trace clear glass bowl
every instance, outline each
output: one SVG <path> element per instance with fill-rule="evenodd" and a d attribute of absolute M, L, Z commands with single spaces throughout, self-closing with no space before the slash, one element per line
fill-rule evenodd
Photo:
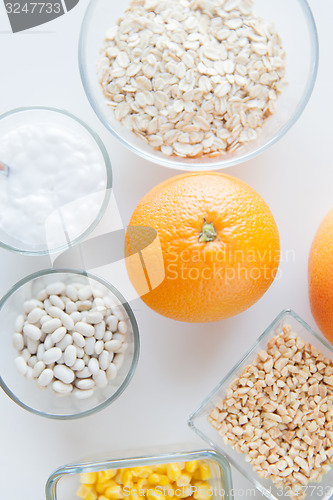
<path fill-rule="evenodd" d="M 21 241 L 16 235 L 10 234 L 0 227 L 0 247 L 27 255 L 44 255 L 62 251 L 82 241 L 90 234 L 100 221 L 108 204 L 111 192 L 112 182 L 112 173 L 110 160 L 105 147 L 98 135 L 87 125 L 79 119 L 66 111 L 47 107 L 29 107 L 15 109 L 0 116 L 0 146 L 1 144 L 1 137 L 11 131 L 15 131 L 17 127 L 46 122 L 69 134 L 73 133 L 76 137 L 80 137 L 83 143 L 89 145 L 95 152 L 100 164 L 105 166 L 105 170 L 103 182 L 105 187 L 101 192 L 91 191 L 88 196 L 74 197 L 71 202 L 57 208 L 45 221 L 44 225 L 45 235 L 45 241 L 34 244 Z M 73 223 L 73 214 L 80 214 L 80 209 L 92 204 L 96 205 L 96 215 L 86 222 L 80 219 L 80 224 L 76 229 Z M 1 173 L 0 182 L 8 182 Z M 0 157 L 0 161 L 7 163 L 6 158 Z M 68 176 L 73 175 L 68 167 Z M 53 240 L 58 243 L 50 244 Z M 78 222 L 78 216 L 74 221 Z"/>
<path fill-rule="evenodd" d="M 275 487 L 269 479 L 261 479 L 246 460 L 244 455 L 236 451 L 229 445 L 224 444 L 223 439 L 207 420 L 209 413 L 224 396 L 232 381 L 241 374 L 245 366 L 252 363 L 260 350 L 267 348 L 268 341 L 273 337 L 281 333 L 283 326 L 290 325 L 296 334 L 319 349 L 327 357 L 333 360 L 333 348 L 325 339 L 317 334 L 293 311 L 287 310 L 281 313 L 258 339 L 253 346 L 221 381 L 190 417 L 188 423 L 191 429 L 218 451 L 228 458 L 231 464 L 243 474 L 260 491 L 271 500 L 290 500 L 289 496 L 282 494 L 281 490 Z M 326 473 L 320 483 L 309 483 L 305 499 L 326 500 L 332 496 L 333 492 L 333 469 Z"/>
<path fill-rule="evenodd" d="M 195 460 L 203 460 L 210 465 L 212 476 L 210 483 L 212 490 L 216 490 L 217 494 L 214 494 L 212 500 L 233 500 L 232 487 L 232 478 L 229 464 L 226 459 L 214 451 L 208 450 L 199 450 L 201 451 L 162 453 L 164 454 L 150 455 L 146 454 L 128 458 L 115 458 L 102 459 L 98 461 L 89 460 L 81 463 L 63 466 L 56 470 L 49 478 L 46 485 L 46 500 L 73 500 L 77 499 L 76 492 L 80 484 L 79 479 L 79 473 L 101 471 L 109 469 L 134 467 L 154 465 L 166 463 L 190 461 Z"/>
<path fill-rule="evenodd" d="M 176 169 L 187 170 L 210 170 L 224 168 L 251 159 L 271 146 L 285 134 L 301 115 L 311 95 L 317 75 L 318 59 L 318 39 L 314 19 L 306 0 L 255 0 L 255 11 L 265 19 L 273 23 L 282 38 L 284 48 L 287 54 L 287 74 L 288 88 L 279 96 L 276 113 L 266 121 L 256 141 L 250 143 L 240 152 L 229 153 L 212 158 L 188 159 L 174 156 L 169 157 L 153 149 L 120 124 L 113 116 L 112 111 L 106 102 L 97 78 L 96 64 L 100 56 L 99 51 L 102 47 L 106 31 L 113 26 L 129 4 L 129 0 L 118 2 L 107 0 L 91 0 L 82 25 L 79 47 L 79 64 L 83 85 L 91 105 L 99 118 L 112 134 L 131 150 L 146 159 L 161 165 Z"/>
<path fill-rule="evenodd" d="M 0 301 L 0 319 L 2 331 L 2 344 L 0 352 L 0 386 L 14 402 L 32 413 L 55 419 L 72 419 L 89 415 L 101 410 L 116 400 L 125 389 L 132 378 L 138 362 L 140 344 L 138 326 L 132 310 L 122 295 L 112 285 L 100 278 L 85 272 L 68 269 L 50 270 L 39 271 L 25 278 L 12 287 Z M 16 317 L 23 312 L 23 302 L 33 297 L 47 285 L 57 281 L 63 281 L 67 283 L 78 282 L 85 284 L 93 284 L 107 290 L 122 309 L 125 314 L 128 326 L 127 339 L 129 345 L 125 353 L 124 362 L 115 379 L 110 381 L 106 387 L 95 389 L 92 397 L 80 401 L 71 395 L 59 396 L 49 389 L 43 391 L 39 388 L 34 380 L 28 380 L 18 372 L 14 363 L 17 353 L 12 344 L 12 336 L 14 332 L 14 324 Z"/>

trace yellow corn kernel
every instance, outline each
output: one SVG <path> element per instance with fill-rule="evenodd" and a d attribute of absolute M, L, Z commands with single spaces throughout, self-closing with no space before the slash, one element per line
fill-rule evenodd
<path fill-rule="evenodd" d="M 121 486 L 119 484 L 115 484 L 115 485 L 110 486 L 105 490 L 104 495 L 110 500 L 119 500 L 123 498 L 123 494 Z"/>
<path fill-rule="evenodd" d="M 104 482 L 110 479 L 111 479 L 117 474 L 118 470 L 116 469 L 108 469 L 110 470 L 101 471 L 97 473 L 97 482 Z"/>
<path fill-rule="evenodd" d="M 212 492 L 211 487 L 208 483 L 197 483 L 196 485 L 198 490 L 193 493 L 194 500 L 210 500 L 212 496 Z"/>
<path fill-rule="evenodd" d="M 185 469 L 187 473 L 193 474 L 195 470 L 196 470 L 198 465 L 198 461 L 196 460 L 191 460 L 193 461 L 186 462 L 185 465 Z"/>
<path fill-rule="evenodd" d="M 90 485 L 88 486 L 83 484 L 78 488 L 77 492 L 77 496 L 83 499 L 90 493 L 91 489 Z"/>
<path fill-rule="evenodd" d="M 202 480 L 205 481 L 211 478 L 211 473 L 209 465 L 205 463 L 204 463 L 199 466 L 199 469 L 201 477 Z"/>
<path fill-rule="evenodd" d="M 133 485 L 130 489 L 130 494 L 128 495 L 128 499 L 131 500 L 143 500 L 141 496 L 140 498 L 139 490 L 135 487 Z"/>
<path fill-rule="evenodd" d="M 159 464 L 154 467 L 154 472 L 161 474 L 166 474 L 167 472 L 167 464 Z"/>
<path fill-rule="evenodd" d="M 138 489 L 143 489 L 147 486 L 148 482 L 146 478 L 141 478 L 137 481 L 136 485 Z"/>
<path fill-rule="evenodd" d="M 80 482 L 84 484 L 93 484 L 96 482 L 97 478 L 97 473 L 95 472 L 90 472 L 86 473 L 81 473 L 80 476 Z"/>
<path fill-rule="evenodd" d="M 187 485 L 180 488 L 180 493 L 177 495 L 175 495 L 179 498 L 184 499 L 182 498 L 187 498 L 192 495 L 193 491 L 193 489 L 191 485 Z"/>
<path fill-rule="evenodd" d="M 148 500 L 166 500 L 166 499 L 164 495 L 160 489 L 158 490 L 154 488 L 148 488 L 146 493 L 147 499 Z"/>
<path fill-rule="evenodd" d="M 151 467 L 147 466 L 143 466 L 139 467 L 134 467 L 132 470 L 132 472 L 133 476 L 141 478 L 147 478 L 153 472 Z"/>
<path fill-rule="evenodd" d="M 169 463 L 171 464 L 167 464 L 167 474 L 169 478 L 171 481 L 175 481 L 181 476 L 182 472 L 178 464 L 179 463 Z"/>
<path fill-rule="evenodd" d="M 84 499 L 85 500 L 97 500 L 97 494 L 95 492 L 91 491 Z"/>
<path fill-rule="evenodd" d="M 177 486 L 180 487 L 186 486 L 190 484 L 192 477 L 189 473 L 182 473 L 181 475 L 176 481 Z"/>
<path fill-rule="evenodd" d="M 97 500 L 109 500 L 103 495 L 98 497 L 100 498 Z"/>
<path fill-rule="evenodd" d="M 160 475 L 156 473 L 153 473 L 149 475 L 147 479 L 149 485 L 156 485 L 160 484 Z"/>
<path fill-rule="evenodd" d="M 109 482 L 105 481 L 107 482 L 97 482 L 95 486 L 96 492 L 99 494 L 104 494 L 105 490 L 110 486 Z"/>
<path fill-rule="evenodd" d="M 123 469 L 121 477 L 122 480 L 122 484 L 125 486 L 130 486 L 132 483 L 132 474 L 130 470 L 131 469 Z"/>

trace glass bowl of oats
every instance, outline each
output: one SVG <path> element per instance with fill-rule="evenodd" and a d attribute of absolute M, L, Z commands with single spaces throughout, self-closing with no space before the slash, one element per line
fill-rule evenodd
<path fill-rule="evenodd" d="M 258 339 L 252 347 L 223 379 L 189 418 L 189 426 L 202 438 L 221 453 L 270 500 L 302 500 L 310 498 L 318 500 L 330 499 L 333 493 L 333 473 L 331 465 L 333 457 L 333 348 L 324 338 L 318 335 L 293 311 L 287 310 L 281 313 Z"/>
<path fill-rule="evenodd" d="M 82 26 L 79 47 L 79 62 L 82 81 L 88 98 L 97 115 L 110 132 L 131 150 L 146 159 L 167 167 L 185 170 L 209 170 L 223 168 L 251 159 L 281 138 L 298 119 L 310 98 L 316 78 L 318 62 L 318 41 L 314 19 L 306 0 L 204 0 L 179 2 L 175 0 L 129 0 L 125 3 L 107 0 L 90 1 Z"/>

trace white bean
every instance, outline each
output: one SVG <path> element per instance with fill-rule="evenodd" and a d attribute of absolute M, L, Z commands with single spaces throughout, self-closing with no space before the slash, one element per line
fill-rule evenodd
<path fill-rule="evenodd" d="M 117 352 L 117 354 L 120 353 L 124 353 L 127 349 L 129 344 L 126 342 L 122 344 L 120 348 L 113 352 L 116 354 Z"/>
<path fill-rule="evenodd" d="M 118 324 L 118 320 L 116 316 L 112 315 L 109 315 L 106 320 L 106 324 L 108 328 L 111 332 L 116 332 L 117 330 Z"/>
<path fill-rule="evenodd" d="M 103 299 L 106 306 L 106 307 L 110 309 L 115 306 L 115 302 L 113 298 L 109 295 L 105 295 Z"/>
<path fill-rule="evenodd" d="M 21 351 L 24 347 L 24 338 L 22 334 L 20 333 L 15 333 L 12 338 L 12 342 L 13 346 L 17 351 Z"/>
<path fill-rule="evenodd" d="M 52 333 L 58 328 L 62 326 L 61 322 L 59 318 L 54 318 L 50 320 L 43 323 L 42 328 L 43 329 L 41 329 L 43 333 Z"/>
<path fill-rule="evenodd" d="M 98 340 L 95 344 L 94 348 L 95 352 L 96 355 L 100 355 L 104 349 L 104 344 L 103 340 Z"/>
<path fill-rule="evenodd" d="M 86 316 L 86 321 L 91 324 L 95 325 L 102 322 L 103 320 L 103 316 L 101 313 L 101 312 L 96 311 L 94 312 L 90 311 Z"/>
<path fill-rule="evenodd" d="M 22 333 L 24 324 L 25 323 L 25 319 L 24 315 L 20 315 L 16 318 L 14 327 L 16 332 L 21 333 Z"/>
<path fill-rule="evenodd" d="M 106 375 L 109 380 L 113 380 L 117 375 L 117 368 L 114 363 L 111 363 L 106 372 Z"/>
<path fill-rule="evenodd" d="M 34 308 L 38 307 L 43 308 L 43 303 L 37 300 L 33 299 L 32 299 L 24 302 L 23 309 L 26 314 L 29 314 Z"/>
<path fill-rule="evenodd" d="M 73 345 L 68 345 L 65 350 L 64 353 L 64 359 L 65 363 L 68 367 L 72 367 L 74 364 L 77 358 L 77 351 L 75 346 Z"/>
<path fill-rule="evenodd" d="M 52 320 L 52 317 L 46 314 L 40 319 L 40 323 L 43 327 L 43 324 L 50 320 Z"/>
<path fill-rule="evenodd" d="M 62 310 L 66 309 L 65 308 L 65 305 L 61 298 L 56 295 L 51 295 L 50 294 L 49 299 L 52 305 Z"/>
<path fill-rule="evenodd" d="M 23 333 L 29 338 L 36 341 L 40 339 L 42 333 L 40 329 L 34 325 L 27 323 L 23 328 Z"/>
<path fill-rule="evenodd" d="M 74 328 L 74 323 L 73 319 L 68 315 L 69 314 L 63 313 L 60 318 L 64 327 L 69 331 L 72 331 Z"/>
<path fill-rule="evenodd" d="M 65 310 L 67 314 L 70 314 L 74 312 L 77 312 L 77 307 L 75 303 L 71 301 L 70 301 L 66 303 L 66 305 Z"/>
<path fill-rule="evenodd" d="M 36 307 L 28 314 L 27 318 L 28 322 L 34 324 L 39 322 L 42 317 L 46 315 L 46 312 L 42 309 L 38 307 Z"/>
<path fill-rule="evenodd" d="M 105 322 L 103 321 L 95 325 L 95 336 L 96 340 L 102 340 L 105 334 Z"/>
<path fill-rule="evenodd" d="M 100 307 L 104 307 L 105 308 L 104 300 L 102 298 L 98 297 L 96 297 L 93 302 L 92 304 L 94 308 Z M 94 295 L 95 297 L 95 293 L 94 291 Z"/>
<path fill-rule="evenodd" d="M 27 365 L 27 370 L 25 374 L 25 376 L 27 379 L 28 380 L 32 380 L 33 378 L 32 371 L 33 371 L 32 367 L 28 366 Z"/>
<path fill-rule="evenodd" d="M 84 349 L 86 354 L 90 356 L 93 354 L 94 354 L 95 346 L 96 341 L 94 337 L 89 337 L 85 339 L 85 345 Z"/>
<path fill-rule="evenodd" d="M 43 387 L 45 387 L 50 384 L 50 383 L 53 379 L 53 373 L 52 369 L 46 368 L 41 373 L 38 378 L 38 384 Z"/>
<path fill-rule="evenodd" d="M 93 375 L 93 378 L 95 382 L 97 387 L 102 388 L 107 386 L 107 379 L 105 371 L 101 370 L 99 370 L 99 372 L 95 375 Z"/>
<path fill-rule="evenodd" d="M 86 345 L 86 341 L 82 334 L 76 331 L 72 333 L 72 335 L 74 342 L 77 346 L 82 348 Z"/>
<path fill-rule="evenodd" d="M 92 297 L 93 293 L 91 287 L 88 285 L 87 285 L 78 290 L 78 298 L 82 301 L 84 301 Z"/>
<path fill-rule="evenodd" d="M 87 366 L 90 359 L 90 356 L 89 355 L 85 353 L 82 359 L 83 359 L 84 362 L 86 366 Z"/>
<path fill-rule="evenodd" d="M 76 325 L 76 323 L 81 321 L 82 317 L 80 312 L 77 311 L 72 313 L 71 312 L 70 316 L 74 322 Z"/>
<path fill-rule="evenodd" d="M 73 339 L 71 334 L 66 334 L 61 341 L 56 344 L 56 347 L 58 347 L 63 351 L 65 351 L 67 347 L 73 343 Z"/>
<path fill-rule="evenodd" d="M 76 302 L 77 310 L 81 312 L 82 311 L 87 311 L 91 309 L 92 303 L 88 300 L 84 300 L 86 301 L 78 301 Z"/>
<path fill-rule="evenodd" d="M 68 296 L 62 295 L 61 294 L 60 298 L 66 307 L 67 302 L 70 302 L 71 301 L 70 298 L 66 297 Z"/>
<path fill-rule="evenodd" d="M 95 383 L 93 379 L 89 378 L 85 379 L 81 379 L 76 381 L 75 384 L 76 387 L 83 390 L 87 390 L 91 389 L 95 387 Z"/>
<path fill-rule="evenodd" d="M 76 374 L 77 377 L 82 379 L 84 378 L 88 378 L 92 376 L 90 369 L 88 367 L 84 367 L 81 371 L 77 371 Z"/>
<path fill-rule="evenodd" d="M 124 311 L 121 306 L 115 305 L 117 306 L 111 306 L 111 311 L 113 315 L 117 317 L 119 321 L 124 320 L 126 319 L 126 315 L 125 315 Z"/>
<path fill-rule="evenodd" d="M 38 340 L 33 340 L 30 338 L 28 338 L 27 341 L 27 348 L 31 355 L 32 354 L 36 354 L 37 352 L 38 347 L 40 343 Z"/>
<path fill-rule="evenodd" d="M 105 342 L 105 349 L 109 351 L 113 351 L 113 352 L 120 348 L 122 344 L 120 340 L 113 340 L 112 338 L 112 340 Z"/>
<path fill-rule="evenodd" d="M 60 381 L 61 380 L 56 380 L 52 385 L 52 389 L 56 392 L 62 394 L 68 394 L 72 392 L 73 388 L 74 387 L 70 384 L 66 384 Z"/>
<path fill-rule="evenodd" d="M 119 333 L 124 334 L 128 333 L 127 332 L 127 323 L 124 321 L 119 321 L 118 325 L 118 329 Z"/>
<path fill-rule="evenodd" d="M 79 358 L 78 360 L 77 358 L 74 364 L 71 368 L 75 371 L 82 371 L 84 369 L 85 365 L 84 360 Z"/>
<path fill-rule="evenodd" d="M 54 318 L 58 318 L 60 319 L 63 313 L 63 312 L 60 308 L 55 306 L 50 306 L 48 310 L 48 315 L 49 315 Z"/>
<path fill-rule="evenodd" d="M 83 358 L 85 353 L 83 348 L 76 346 L 77 353 L 77 357 L 79 358 Z"/>
<path fill-rule="evenodd" d="M 113 333 L 112 340 L 120 340 L 122 343 L 126 341 L 126 336 L 124 334 L 120 333 L 115 333 L 114 335 Z"/>
<path fill-rule="evenodd" d="M 56 378 L 66 384 L 69 384 L 73 382 L 75 377 L 73 370 L 72 370 L 68 367 L 64 365 L 56 365 L 53 370 L 54 376 Z"/>
<path fill-rule="evenodd" d="M 77 322 L 75 326 L 75 330 L 80 333 L 86 337 L 90 337 L 94 336 L 95 332 L 95 330 L 94 326 L 88 324 L 83 322 Z"/>
<path fill-rule="evenodd" d="M 100 369 L 98 360 L 96 358 L 92 358 L 89 360 L 88 367 L 92 375 L 97 375 L 98 371 L 99 373 L 99 369 Z"/>
<path fill-rule="evenodd" d="M 17 369 L 22 375 L 25 375 L 27 371 L 28 366 L 25 360 L 22 356 L 20 356 L 16 358 L 14 362 Z"/>
<path fill-rule="evenodd" d="M 38 361 L 41 361 L 43 359 L 44 351 L 45 353 L 45 348 L 44 344 L 40 344 L 38 347 L 37 352 L 37 357 Z"/>
<path fill-rule="evenodd" d="M 48 311 L 52 305 L 50 301 L 48 300 L 50 299 L 46 299 L 43 304 L 45 305 L 43 306 L 46 312 L 48 312 Z"/>
<path fill-rule="evenodd" d="M 78 399 L 80 400 L 89 398 L 89 397 L 93 396 L 94 391 L 93 389 L 87 390 L 81 390 L 77 388 L 73 390 L 73 396 Z"/>
<path fill-rule="evenodd" d="M 94 287 L 93 290 L 93 295 L 95 299 L 101 299 L 103 298 L 105 294 L 107 289 L 104 287 L 103 289 L 101 288 Z"/>
<path fill-rule="evenodd" d="M 66 334 L 67 330 L 63 327 L 60 327 L 54 331 L 51 335 L 51 338 L 54 344 L 58 343 L 59 342 L 63 339 Z"/>
<path fill-rule="evenodd" d="M 65 291 L 66 287 L 64 283 L 62 282 L 52 282 L 54 283 L 50 283 L 46 288 L 46 292 L 49 294 L 47 295 L 62 295 Z"/>
<path fill-rule="evenodd" d="M 74 302 L 76 302 L 78 299 L 77 289 L 72 285 L 67 285 L 66 290 L 66 295 Z"/>
<path fill-rule="evenodd" d="M 62 354 L 62 352 L 60 348 L 56 347 L 49 348 L 51 349 L 46 350 L 43 356 L 43 360 L 46 365 L 51 364 L 59 360 Z"/>
<path fill-rule="evenodd" d="M 40 290 L 36 296 L 36 299 L 42 302 L 48 298 L 48 294 L 46 290 L 45 289 L 41 289 L 43 290 Z"/>
<path fill-rule="evenodd" d="M 100 369 L 105 371 L 108 367 L 110 364 L 109 354 L 108 351 L 104 350 L 98 357 Z"/>
<path fill-rule="evenodd" d="M 27 362 L 30 358 L 31 357 L 31 353 L 29 352 L 27 348 L 25 348 L 21 353 L 21 357 Z"/>
<path fill-rule="evenodd" d="M 111 340 L 113 335 L 111 331 L 107 330 L 104 335 L 103 340 L 105 343 Z"/>
<path fill-rule="evenodd" d="M 45 351 L 48 350 L 54 346 L 54 344 L 52 340 L 51 334 L 48 334 L 45 339 L 44 342 L 44 347 Z"/>
<path fill-rule="evenodd" d="M 119 370 L 123 364 L 124 360 L 124 355 L 123 353 L 119 353 L 114 356 L 113 362 L 117 368 Z"/>
<path fill-rule="evenodd" d="M 38 378 L 42 372 L 45 368 L 45 365 L 43 361 L 40 360 L 34 365 L 32 374 L 34 378 Z"/>
<path fill-rule="evenodd" d="M 27 363 L 29 367 L 33 368 L 37 362 L 37 358 L 34 354 L 28 361 L 28 363 Z"/>

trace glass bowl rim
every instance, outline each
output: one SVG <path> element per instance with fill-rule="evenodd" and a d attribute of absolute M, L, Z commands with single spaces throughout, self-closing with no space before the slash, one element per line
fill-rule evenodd
<path fill-rule="evenodd" d="M 96 406 L 88 410 L 81 411 L 77 413 L 60 415 L 46 412 L 35 409 L 24 403 L 14 394 L 4 381 L 0 374 L 0 386 L 7 395 L 19 406 L 33 414 L 56 420 L 72 420 L 92 415 L 102 410 L 108 406 L 120 396 L 129 384 L 134 374 L 138 363 L 140 348 L 140 343 L 139 330 L 137 322 L 133 312 L 127 301 L 123 296 L 112 284 L 100 277 L 91 273 L 77 269 L 65 268 L 57 269 L 45 269 L 29 275 L 22 279 L 12 286 L 4 296 L 0 299 L 0 313 L 7 300 L 18 290 L 23 286 L 33 280 L 45 276 L 55 274 L 61 274 L 65 273 L 75 275 L 83 276 L 97 281 L 111 291 L 121 302 L 128 316 L 132 326 L 133 332 L 133 340 L 134 349 L 132 362 L 125 378 L 114 394 Z"/>
<path fill-rule="evenodd" d="M 268 498 L 276 498 L 269 495 L 265 487 L 259 488 L 260 482 L 260 478 L 258 478 L 257 482 L 240 467 L 238 465 L 234 459 L 223 449 L 219 447 L 216 443 L 195 425 L 195 420 L 202 411 L 222 389 L 226 387 L 226 383 L 236 376 L 237 372 L 244 362 L 254 354 L 262 342 L 283 319 L 290 316 L 295 320 L 313 336 L 329 350 L 333 353 L 333 347 L 325 338 L 314 331 L 311 326 L 306 323 L 298 314 L 288 307 L 278 314 L 278 315 L 257 339 L 240 359 L 237 363 L 235 363 L 225 376 L 220 381 L 210 392 L 204 399 L 194 412 L 188 417 L 187 423 L 189 428 L 215 450 L 220 453 L 247 479 L 265 496 Z"/>
<path fill-rule="evenodd" d="M 46 500 L 56 500 L 56 487 L 59 480 L 67 474 L 72 475 L 84 472 L 88 470 L 92 472 L 116 468 L 133 467 L 139 465 L 159 464 L 160 463 L 188 461 L 203 459 L 210 459 L 215 461 L 223 471 L 225 478 L 225 485 L 224 489 L 226 494 L 224 500 L 233 500 L 232 476 L 229 461 L 222 454 L 215 450 L 202 449 L 188 452 L 177 452 L 140 456 L 135 456 L 128 458 L 124 458 L 105 460 L 99 460 L 95 462 L 86 462 L 70 464 L 58 467 L 49 477 L 45 486 Z"/>
<path fill-rule="evenodd" d="M 64 115 L 81 125 L 91 136 L 94 140 L 98 148 L 102 154 L 106 172 L 106 180 L 105 195 L 97 216 L 89 227 L 81 234 L 65 245 L 47 250 L 30 250 L 18 248 L 12 245 L 5 243 L 0 240 L 0 247 L 19 254 L 31 256 L 40 256 L 49 255 L 62 252 L 84 241 L 87 237 L 96 227 L 104 215 L 110 199 L 113 181 L 112 168 L 110 159 L 108 153 L 104 144 L 99 136 L 92 128 L 79 118 L 66 110 L 58 108 L 45 106 L 28 106 L 26 107 L 20 107 L 12 109 L 0 115 L 0 121 L 18 113 L 33 111 L 49 111 Z"/>
<path fill-rule="evenodd" d="M 288 120 L 283 127 L 261 146 L 254 149 L 237 157 L 210 163 L 205 161 L 192 164 L 184 162 L 181 159 L 177 161 L 173 160 L 166 156 L 157 157 L 151 152 L 145 151 L 139 147 L 132 144 L 116 131 L 112 128 L 103 111 L 99 106 L 89 83 L 87 63 L 85 56 L 85 51 L 91 17 L 97 9 L 98 4 L 98 0 L 90 0 L 85 12 L 80 32 L 78 50 L 79 70 L 83 87 L 88 100 L 95 114 L 103 124 L 108 131 L 112 133 L 115 138 L 132 152 L 144 159 L 159 165 L 177 170 L 190 171 L 216 170 L 237 165 L 250 160 L 254 158 L 269 148 L 281 139 L 292 127 L 297 121 L 302 114 L 312 94 L 315 84 L 317 76 L 319 63 L 319 39 L 315 21 L 310 7 L 307 0 L 293 0 L 299 3 L 304 15 L 309 35 L 311 41 L 310 68 L 302 97 L 297 106 L 293 114 Z"/>

